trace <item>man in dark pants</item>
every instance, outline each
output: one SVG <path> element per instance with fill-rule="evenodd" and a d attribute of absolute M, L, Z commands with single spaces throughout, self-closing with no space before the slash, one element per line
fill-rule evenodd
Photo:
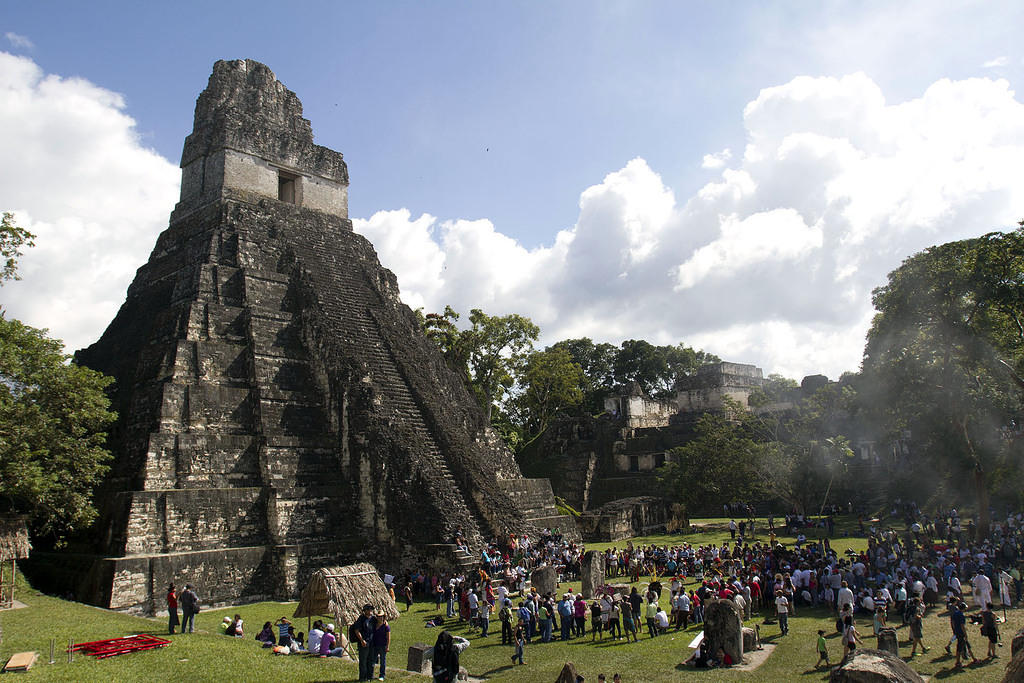
<path fill-rule="evenodd" d="M 363 612 L 353 625 L 352 634 L 356 637 L 358 649 L 359 675 L 359 681 L 368 681 L 372 679 L 374 663 L 371 657 L 371 646 L 374 633 L 377 627 L 377 621 L 373 614 L 373 606 L 366 603 L 363 607 Z"/>
<path fill-rule="evenodd" d="M 186 584 L 185 589 L 178 598 L 182 609 L 182 616 L 181 633 L 194 633 L 194 617 L 199 611 L 197 594 L 195 593 L 191 584 Z"/>

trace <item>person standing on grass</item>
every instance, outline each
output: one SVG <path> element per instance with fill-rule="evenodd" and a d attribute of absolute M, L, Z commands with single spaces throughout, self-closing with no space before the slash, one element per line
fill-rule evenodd
<path fill-rule="evenodd" d="M 816 645 L 816 649 L 818 653 L 818 659 L 815 665 L 816 670 L 824 660 L 826 667 L 830 666 L 826 640 L 825 641 L 824 630 L 818 630 L 818 636 Z"/>
<path fill-rule="evenodd" d="M 911 659 L 916 655 L 917 648 L 919 644 L 923 654 L 930 650 L 923 643 L 923 618 L 925 611 L 925 606 L 921 598 L 915 595 L 911 600 L 909 610 L 908 608 L 910 630 L 913 644 L 912 646 Z"/>
<path fill-rule="evenodd" d="M 524 621 L 520 618 L 513 634 L 513 641 L 515 649 L 514 653 L 511 658 L 514 665 L 517 659 L 520 665 L 525 664 L 524 659 L 524 653 L 526 641 L 526 629 Z"/>
<path fill-rule="evenodd" d="M 966 628 L 966 618 L 963 611 L 967 604 L 956 599 L 950 612 L 950 621 L 953 634 L 956 640 L 956 660 L 954 665 L 954 669 L 961 669 L 962 665 L 961 661 L 964 656 L 970 656 L 973 664 L 979 662 L 974 655 L 968 640 Z"/>
<path fill-rule="evenodd" d="M 558 602 L 557 610 L 559 615 L 561 628 L 561 641 L 569 641 L 573 624 L 573 607 L 570 598 L 570 594 L 564 594 L 562 600 Z"/>
<path fill-rule="evenodd" d="M 499 612 L 499 616 L 502 626 L 502 645 L 513 645 L 513 627 L 512 623 L 513 617 L 511 607 L 511 600 L 506 598 Z"/>
<path fill-rule="evenodd" d="M 649 636 L 652 638 L 657 636 L 658 634 L 657 618 L 659 610 L 659 605 L 655 598 L 652 594 L 645 608 L 646 623 L 647 625 Z"/>
<path fill-rule="evenodd" d="M 840 666 L 844 664 L 848 658 L 855 650 L 857 643 L 863 643 L 855 627 L 852 616 L 846 616 L 844 619 L 844 627 L 841 642 L 843 645 L 843 655 Z"/>
<path fill-rule="evenodd" d="M 635 623 L 635 618 L 630 600 L 621 600 L 621 612 L 622 624 L 626 641 L 628 643 L 631 634 L 635 643 L 638 640 Z"/>
<path fill-rule="evenodd" d="M 621 640 L 622 632 L 620 624 L 621 610 L 621 600 L 612 600 L 608 621 L 608 629 L 609 635 L 617 640 Z"/>
<path fill-rule="evenodd" d="M 776 597 L 775 601 L 777 614 L 780 628 L 781 635 L 788 635 L 788 630 L 789 602 L 782 589 L 776 591 Z"/>
<path fill-rule="evenodd" d="M 406 584 L 406 585 L 403 591 L 404 598 L 406 606 L 406 612 L 409 611 L 413 603 L 413 590 L 412 583 L 410 582 Z"/>
<path fill-rule="evenodd" d="M 387 621 L 387 617 L 383 610 L 377 611 L 377 626 L 373 634 L 371 644 L 371 655 L 369 669 L 369 680 L 373 680 L 373 672 L 374 664 L 379 662 L 379 680 L 384 680 L 386 673 L 386 657 L 390 649 L 391 635 L 391 629 Z"/>
<path fill-rule="evenodd" d="M 186 584 L 185 589 L 179 596 L 182 610 L 182 622 L 181 627 L 182 633 L 194 633 L 194 620 L 195 616 L 199 611 L 199 602 L 197 594 L 195 593 L 191 584 Z"/>
<path fill-rule="evenodd" d="M 168 622 L 169 634 L 175 634 L 175 627 L 179 625 L 178 606 L 178 600 L 175 591 L 175 587 L 173 583 L 169 583 L 166 599 L 168 608 Z"/>
<path fill-rule="evenodd" d="M 987 658 L 991 659 L 997 657 L 996 650 L 996 646 L 999 641 L 999 633 L 995 615 L 993 609 L 993 604 L 990 602 L 985 604 L 981 613 L 982 621 L 981 630 L 981 634 L 988 638 L 988 643 Z"/>
<path fill-rule="evenodd" d="M 359 671 L 359 681 L 368 681 L 372 679 L 373 663 L 371 656 L 371 649 L 373 636 L 377 626 L 377 621 L 373 615 L 374 609 L 371 604 L 365 604 L 361 615 L 354 623 L 349 633 L 355 637 L 357 644 Z"/>

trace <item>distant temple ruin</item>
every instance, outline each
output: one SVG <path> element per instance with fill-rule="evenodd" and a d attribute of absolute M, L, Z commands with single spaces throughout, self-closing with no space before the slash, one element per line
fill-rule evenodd
<path fill-rule="evenodd" d="M 114 609 L 149 612 L 162 608 L 162 590 L 169 581 L 195 583 L 205 604 L 252 599 L 295 599 L 302 582 L 317 568 L 365 559 L 396 568 L 457 561 L 450 540 L 460 531 L 474 550 L 493 537 L 551 526 L 575 534 L 572 518 L 558 516 L 548 480 L 524 479 L 513 457 L 493 433 L 475 400 L 418 328 L 414 314 L 400 301 L 396 276 L 381 266 L 369 241 L 354 232 L 347 214 L 348 171 L 341 154 L 316 144 L 298 98 L 263 64 L 248 60 L 216 62 L 208 86 L 196 103 L 194 129 L 183 144 L 181 198 L 146 264 L 140 268 L 121 309 L 99 341 L 76 355 L 78 362 L 116 377 L 115 407 L 121 417 L 110 439 L 116 461 L 97 500 L 102 510 L 91 555 L 49 554 L 46 563 L 76 582 L 78 597 Z"/>

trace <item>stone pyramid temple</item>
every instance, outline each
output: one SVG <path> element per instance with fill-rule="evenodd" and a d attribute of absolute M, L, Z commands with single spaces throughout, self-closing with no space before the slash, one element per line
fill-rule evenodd
<path fill-rule="evenodd" d="M 161 609 L 166 583 L 194 583 L 205 604 L 255 599 L 292 599 L 315 568 L 366 559 L 395 570 L 470 561 L 449 545 L 460 530 L 474 551 L 491 538 L 550 526 L 575 534 L 572 519 L 557 516 L 549 480 L 524 479 L 510 452 L 498 440 L 463 383 L 419 330 L 414 313 L 400 301 L 396 277 L 379 263 L 371 243 L 353 231 L 347 215 L 348 170 L 341 154 L 316 144 L 299 100 L 262 64 L 247 60 L 217 62 L 205 91 L 198 97 L 193 130 L 183 145 L 181 197 L 145 265 L 140 268 L 120 310 L 99 341 L 76 355 L 78 362 L 116 377 L 114 404 L 121 418 L 110 439 L 115 460 L 108 480 L 97 496 L 102 516 L 89 554 L 73 556 L 78 598 L 111 608 L 144 613 Z"/>

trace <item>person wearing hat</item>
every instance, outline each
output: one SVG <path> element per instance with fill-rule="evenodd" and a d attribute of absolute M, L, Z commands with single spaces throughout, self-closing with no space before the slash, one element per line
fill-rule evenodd
<path fill-rule="evenodd" d="M 351 633 L 356 639 L 358 652 L 359 672 L 359 681 L 371 681 L 374 665 L 371 655 L 372 640 L 377 627 L 377 619 L 373 616 L 374 609 L 371 604 L 364 604 L 361 616 L 354 622 Z"/>
<path fill-rule="evenodd" d="M 379 610 L 376 614 L 377 625 L 374 631 L 371 642 L 371 655 L 369 667 L 369 679 L 373 679 L 373 668 L 375 663 L 379 662 L 379 680 L 385 680 L 386 664 L 386 658 L 390 648 L 391 636 L 391 629 L 387 621 L 387 616 L 383 610 Z"/>
<path fill-rule="evenodd" d="M 320 657 L 327 657 L 332 655 L 335 649 L 336 639 L 334 623 L 328 623 L 324 628 L 324 630 L 320 637 L 318 653 Z"/>

